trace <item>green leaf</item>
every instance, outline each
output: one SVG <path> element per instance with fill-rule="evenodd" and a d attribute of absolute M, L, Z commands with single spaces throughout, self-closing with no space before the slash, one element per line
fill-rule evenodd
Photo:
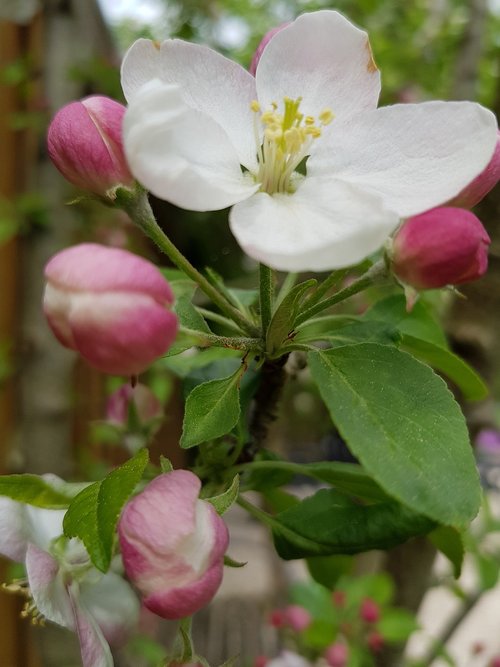
<path fill-rule="evenodd" d="M 275 353 L 283 344 L 293 329 L 293 325 L 295 320 L 302 300 L 305 293 L 317 283 L 315 279 L 310 279 L 292 288 L 278 306 L 271 319 L 266 337 L 266 349 L 269 354 Z"/>
<path fill-rule="evenodd" d="M 191 297 L 187 295 L 177 298 L 173 309 L 178 317 L 180 325 L 188 329 L 207 333 L 211 332 L 206 322 L 200 313 L 195 308 L 191 301 Z"/>
<path fill-rule="evenodd" d="M 432 521 L 407 509 L 396 503 L 384 503 L 362 506 L 349 503 L 347 499 L 333 490 L 322 489 L 297 505 L 273 517 L 272 525 L 275 543 L 279 555 L 286 560 L 319 555 L 352 554 L 374 549 L 385 549 L 405 541 L 411 537 L 429 532 L 435 525 Z"/>
<path fill-rule="evenodd" d="M 420 339 L 408 334 L 404 334 L 402 338 L 402 348 L 410 352 L 415 356 L 441 372 L 449 378 L 460 388 L 463 393 L 465 398 L 469 400 L 481 400 L 485 398 L 489 392 L 488 388 L 478 374 L 467 364 L 459 357 L 447 349 L 434 343 Z"/>
<path fill-rule="evenodd" d="M 236 561 L 226 554 L 225 556 L 224 554 L 224 565 L 233 568 L 240 568 L 244 567 L 247 563 L 248 562 L 244 562 Z"/>
<path fill-rule="evenodd" d="M 425 515 L 441 524 L 458 527 L 468 524 L 478 511 L 481 497 L 479 480 L 464 418 L 457 403 L 443 381 L 427 366 L 397 348 L 370 343 L 361 343 L 322 352 L 309 352 L 310 370 L 335 425 L 353 453 L 376 482 L 391 496 L 416 512 Z"/>
<path fill-rule="evenodd" d="M 173 466 L 170 460 L 164 456 L 160 454 L 160 466 L 162 473 L 168 473 L 173 471 Z"/>
<path fill-rule="evenodd" d="M 295 330 L 296 334 L 293 341 L 306 343 L 318 340 L 323 340 L 338 329 L 360 320 L 357 316 L 349 315 L 327 315 L 311 319 L 298 326 Z"/>
<path fill-rule="evenodd" d="M 237 500 L 239 492 L 239 475 L 235 475 L 230 487 L 222 494 L 204 499 L 207 501 L 214 507 L 219 515 L 224 514 L 234 503 Z"/>
<path fill-rule="evenodd" d="M 412 633 L 419 629 L 419 625 L 416 619 L 412 613 L 404 609 L 385 609 L 380 619 L 377 624 L 377 629 L 386 641 L 393 643 L 403 642 L 407 640 Z"/>
<path fill-rule="evenodd" d="M 307 558 L 306 562 L 309 572 L 315 581 L 321 584 L 330 590 L 333 589 L 341 577 L 352 571 L 353 564 L 353 560 L 352 556 L 344 555 L 334 555 L 332 556 L 317 556 Z"/>
<path fill-rule="evenodd" d="M 446 526 L 440 526 L 429 534 L 428 538 L 433 543 L 435 547 L 445 555 L 453 565 L 455 578 L 459 578 L 461 573 L 463 561 L 465 553 L 465 547 L 461 533 L 454 528 Z"/>
<path fill-rule="evenodd" d="M 103 572 L 108 570 L 113 552 L 115 531 L 121 510 L 141 479 L 149 458 L 147 449 L 141 449 L 135 456 L 114 470 L 101 481 L 96 482 L 87 487 L 77 495 L 71 503 L 62 523 L 66 537 L 77 537 L 82 540 L 95 567 Z"/>
<path fill-rule="evenodd" d="M 290 589 L 290 596 L 293 603 L 301 606 L 308 610 L 313 618 L 321 620 L 331 621 L 334 614 L 334 608 L 330 590 L 317 582 L 298 582 L 293 584 Z"/>
<path fill-rule="evenodd" d="M 72 496 L 61 491 L 55 488 L 42 478 L 36 475 L 27 474 L 0 475 L 0 495 L 9 497 L 13 500 L 38 507 L 50 509 L 64 509 L 68 507 L 72 500 Z"/>
<path fill-rule="evenodd" d="M 388 297 L 378 302 L 363 315 L 363 319 L 383 321 L 398 329 L 401 333 L 410 335 L 446 348 L 448 346 L 446 338 L 441 327 L 426 304 L 418 300 L 410 312 L 406 311 L 406 300 L 403 294 L 397 294 Z"/>
<path fill-rule="evenodd" d="M 294 338 L 294 342 L 311 342 L 315 340 L 324 340 L 329 342 L 332 347 L 337 347 L 358 342 L 375 342 L 383 344 L 392 345 L 396 344 L 400 341 L 401 335 L 394 326 L 383 321 L 371 320 L 369 321 L 352 321 L 341 326 L 333 328 L 331 331 L 324 331 L 321 335 L 313 337 L 309 336 L 298 335 Z"/>
<path fill-rule="evenodd" d="M 195 370 L 203 368 L 218 360 L 233 358 L 241 358 L 242 352 L 226 348 L 210 347 L 205 350 L 201 350 L 194 354 L 163 358 L 163 365 L 174 373 L 179 377 L 184 378 Z"/>
<path fill-rule="evenodd" d="M 183 430 L 180 442 L 181 447 L 188 448 L 224 435 L 230 431 L 237 424 L 240 414 L 239 391 L 239 383 L 245 368 L 241 363 L 237 370 L 231 375 L 222 379 L 212 380 L 196 386 L 187 398 L 183 423 Z"/>

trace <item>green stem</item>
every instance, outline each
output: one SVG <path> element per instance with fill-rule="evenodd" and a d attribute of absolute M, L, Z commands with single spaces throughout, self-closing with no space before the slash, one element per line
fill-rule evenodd
<path fill-rule="evenodd" d="M 237 503 L 242 507 L 250 514 L 257 519 L 262 523 L 272 528 L 276 523 L 273 519 L 273 517 L 256 506 L 249 502 L 241 495 L 238 498 Z"/>
<path fill-rule="evenodd" d="M 191 632 L 192 626 L 192 616 L 181 619 L 179 629 L 180 634 L 182 641 L 182 654 L 180 657 L 180 664 L 187 664 L 191 663 L 194 653 L 194 649 Z"/>
<path fill-rule="evenodd" d="M 206 319 L 217 323 L 223 326 L 239 333 L 241 331 L 239 327 L 236 323 L 220 314 L 216 312 L 204 308 L 199 306 L 195 306 L 196 311 Z"/>
<path fill-rule="evenodd" d="M 363 275 L 359 279 L 355 280 L 352 284 L 329 297 L 320 301 L 303 312 L 299 316 L 295 323 L 295 327 L 308 320 L 318 313 L 329 308 L 370 287 L 376 282 L 388 275 L 384 260 L 381 260 L 375 264 Z"/>
<path fill-rule="evenodd" d="M 304 306 L 309 308 L 320 301 L 327 292 L 341 282 L 345 276 L 349 273 L 349 269 L 341 269 L 331 273 L 318 287 L 305 302 Z"/>
<path fill-rule="evenodd" d="M 202 342 L 221 347 L 225 347 L 233 349 L 246 351 L 253 350 L 260 350 L 262 346 L 262 342 L 260 338 L 232 337 L 220 336 L 202 331 L 194 330 L 181 326 L 180 331 L 188 335 L 192 335 Z"/>
<path fill-rule="evenodd" d="M 272 314 L 272 305 L 274 288 L 273 281 L 273 270 L 264 264 L 260 264 L 260 309 L 262 333 L 263 337 L 265 338 Z"/>
<path fill-rule="evenodd" d="M 212 285 L 189 261 L 177 248 L 163 231 L 156 221 L 145 192 L 131 194 L 123 189 L 117 194 L 117 204 L 127 212 L 131 218 L 144 232 L 169 258 L 178 268 L 199 285 L 200 289 L 213 301 L 223 313 L 238 324 L 242 330 L 252 335 L 259 335 L 259 330 Z"/>

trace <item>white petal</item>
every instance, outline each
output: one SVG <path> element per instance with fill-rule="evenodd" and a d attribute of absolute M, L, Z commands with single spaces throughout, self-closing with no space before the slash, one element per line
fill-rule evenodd
<path fill-rule="evenodd" d="M 42 549 L 47 550 L 52 540 L 63 534 L 63 520 L 66 510 L 53 510 L 35 507 L 28 505 L 26 511 L 31 524 L 30 531 L 30 541 Z"/>
<path fill-rule="evenodd" d="M 348 121 L 332 126 L 332 131 L 325 141 L 318 140 L 307 166 L 309 175 L 330 175 L 358 186 L 381 197 L 387 207 L 397 212 L 402 217 L 418 214 L 448 201 L 472 181 L 489 162 L 496 145 L 497 125 L 493 114 L 479 105 L 468 102 L 428 102 L 420 104 L 395 105 L 359 115 Z"/>
<path fill-rule="evenodd" d="M 95 583 L 84 580 L 80 588 L 80 600 L 91 616 L 95 619 L 107 641 L 112 644 L 118 644 L 125 640 L 128 633 L 134 629 L 139 619 L 140 605 L 137 597 L 128 583 L 124 579 L 114 572 L 108 572 Z"/>
<path fill-rule="evenodd" d="M 355 187 L 335 180 L 306 177 L 294 195 L 280 194 L 271 196 L 265 193 L 258 193 L 246 201 L 234 206 L 230 214 L 230 226 L 238 242 L 248 255 L 276 269 L 288 271 L 320 271 L 345 267 L 357 263 L 380 247 L 399 221 L 397 216 L 383 207 L 380 199 L 364 192 Z"/>
<path fill-rule="evenodd" d="M 185 106 L 180 96 L 179 87 L 156 80 L 142 87 L 133 98 L 125 116 L 124 127 L 124 143 L 128 161 L 134 176 L 155 195 L 185 209 L 201 211 L 222 209 L 250 196 L 258 187 L 250 178 L 243 175 L 238 157 L 226 134 L 214 120 L 205 114 Z"/>
<path fill-rule="evenodd" d="M 69 597 L 63 579 L 63 575 L 56 560 L 46 552 L 33 544 L 28 544 L 26 556 L 26 568 L 30 590 L 37 608 L 47 619 L 64 627 L 74 629 L 72 609 Z"/>
<path fill-rule="evenodd" d="M 69 597 L 71 601 L 76 630 L 78 635 L 81 651 L 83 667 L 113 667 L 114 663 L 109 646 L 102 633 L 97 622 L 89 612 L 80 597 L 78 584 L 74 581 L 68 588 Z"/>
<path fill-rule="evenodd" d="M 17 562 L 24 562 L 26 551 L 31 531 L 31 523 L 27 515 L 26 508 L 27 506 L 23 504 L 6 497 L 0 496 L 0 554 L 8 558 Z"/>
<path fill-rule="evenodd" d="M 142 85 L 155 78 L 160 78 L 160 50 L 154 42 L 148 39 L 138 39 L 127 51 L 122 62 L 121 69 L 121 84 L 125 98 L 129 102 Z"/>
<path fill-rule="evenodd" d="M 184 99 L 188 106 L 203 112 L 216 121 L 225 132 L 236 151 L 240 162 L 248 169 L 254 169 L 256 164 L 256 147 L 253 132 L 253 114 L 250 108 L 251 102 L 256 99 L 255 79 L 244 68 L 208 47 L 177 40 L 166 40 L 161 47 L 161 78 L 164 82 L 179 84 Z"/>
<path fill-rule="evenodd" d="M 376 108 L 380 89 L 380 75 L 373 60 L 367 34 L 354 26 L 340 14 L 334 11 L 324 10 L 300 16 L 291 24 L 276 34 L 267 45 L 260 59 L 256 74 L 257 89 L 259 102 L 266 108 L 274 101 L 280 104 L 285 96 L 295 99 L 302 96 L 301 111 L 315 117 L 325 108 L 331 108 L 337 119 L 342 119 L 365 110 Z"/>

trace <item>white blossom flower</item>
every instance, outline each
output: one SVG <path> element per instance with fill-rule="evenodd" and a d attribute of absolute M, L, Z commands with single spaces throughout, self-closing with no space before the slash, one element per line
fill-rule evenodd
<path fill-rule="evenodd" d="M 324 270 L 349 266 L 378 249 L 402 218 L 418 214 L 452 199 L 488 165 L 496 144 L 497 124 L 493 114 L 475 102 L 430 102 L 377 108 L 381 78 L 373 59 L 367 35 L 337 12 L 326 10 L 303 15 L 275 34 L 264 49 L 254 77 L 237 64 L 206 47 L 170 39 L 158 46 L 147 40 L 138 40 L 126 54 L 122 68 L 122 86 L 129 103 L 124 123 L 124 148 L 133 174 L 150 192 L 183 208 L 198 211 L 214 210 L 231 206 L 230 226 L 239 244 L 252 257 L 280 270 Z M 307 157 L 306 176 L 300 166 Z"/>
<path fill-rule="evenodd" d="M 66 510 L 43 509 L 0 497 L 0 554 L 25 565 L 28 582 L 8 585 L 7 589 L 24 594 L 28 598 L 22 615 L 30 616 L 34 622 L 48 620 L 74 631 L 79 635 L 83 667 L 113 667 L 113 660 L 108 642 L 118 643 L 124 640 L 138 620 L 140 606 L 136 595 L 120 575 L 112 571 L 102 574 L 92 566 L 87 551 L 79 540 L 62 538 L 62 522 Z"/>

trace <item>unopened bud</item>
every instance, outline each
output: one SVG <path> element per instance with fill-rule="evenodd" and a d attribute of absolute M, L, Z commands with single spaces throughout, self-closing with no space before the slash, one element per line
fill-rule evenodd
<path fill-rule="evenodd" d="M 335 642 L 327 648 L 324 656 L 327 662 L 330 667 L 346 667 L 348 661 L 349 655 L 348 647 L 345 643 L 339 642 Z"/>
<path fill-rule="evenodd" d="M 384 645 L 384 639 L 382 635 L 378 632 L 374 631 L 368 635 L 367 640 L 368 647 L 372 653 L 379 653 L 382 649 Z"/>
<path fill-rule="evenodd" d="M 153 421 L 159 419 L 163 414 L 162 404 L 148 387 L 140 383 L 133 386 L 128 382 L 120 387 L 109 396 L 106 406 L 106 415 L 107 421 L 115 425 L 125 427 L 128 425 L 132 413 L 133 420 L 137 422 L 137 426 L 147 425 Z"/>
<path fill-rule="evenodd" d="M 134 179 L 128 168 L 122 145 L 122 124 L 125 107 L 112 99 L 102 96 L 92 96 L 79 101 L 72 102 L 58 111 L 51 123 L 48 132 L 48 152 L 55 165 L 67 180 L 80 189 L 108 198 L 113 198 L 113 191 L 119 186 L 131 187 L 134 183 Z"/>
<path fill-rule="evenodd" d="M 467 186 L 455 197 L 446 204 L 448 206 L 471 208 L 480 202 L 496 185 L 500 179 L 500 129 L 497 135 L 497 141 L 494 153 L 485 169 Z"/>
<path fill-rule="evenodd" d="M 127 251 L 88 243 L 70 247 L 55 255 L 46 265 L 45 272 L 47 283 L 44 298 L 44 312 L 54 334 L 64 346 L 77 351 L 92 365 L 104 373 L 132 376 L 144 371 L 154 360 L 166 353 L 175 338 L 177 330 L 177 316 L 169 310 L 174 299 L 170 286 L 157 267 L 150 262 Z"/>
<path fill-rule="evenodd" d="M 127 575 L 144 597 L 143 602 L 146 607 L 158 616 L 169 619 L 177 619 L 189 616 L 208 604 L 218 589 L 222 579 L 224 554 L 228 544 L 228 531 L 223 521 L 209 502 L 198 498 L 201 487 L 200 480 L 193 473 L 183 470 L 175 470 L 157 477 L 140 493 L 127 504 L 119 522 L 118 530 L 123 562 Z"/>
<path fill-rule="evenodd" d="M 474 214 L 464 209 L 441 207 L 408 219 L 396 233 L 389 253 L 393 272 L 402 283 L 418 290 L 439 288 L 449 285 L 457 285 L 473 281 L 479 278 L 486 272 L 488 264 L 487 256 L 490 239 L 482 224 Z"/>
<path fill-rule="evenodd" d="M 255 76 L 258 64 L 265 48 L 270 41 L 274 36 L 276 34 L 289 25 L 289 21 L 282 24 L 269 30 L 263 37 L 254 53 L 249 69 L 249 72 L 254 76 Z"/>
<path fill-rule="evenodd" d="M 360 615 L 361 619 L 367 623 L 371 624 L 375 623 L 379 620 L 380 616 L 380 612 L 379 605 L 375 601 L 370 598 L 365 598 L 362 602 L 360 609 Z"/>

